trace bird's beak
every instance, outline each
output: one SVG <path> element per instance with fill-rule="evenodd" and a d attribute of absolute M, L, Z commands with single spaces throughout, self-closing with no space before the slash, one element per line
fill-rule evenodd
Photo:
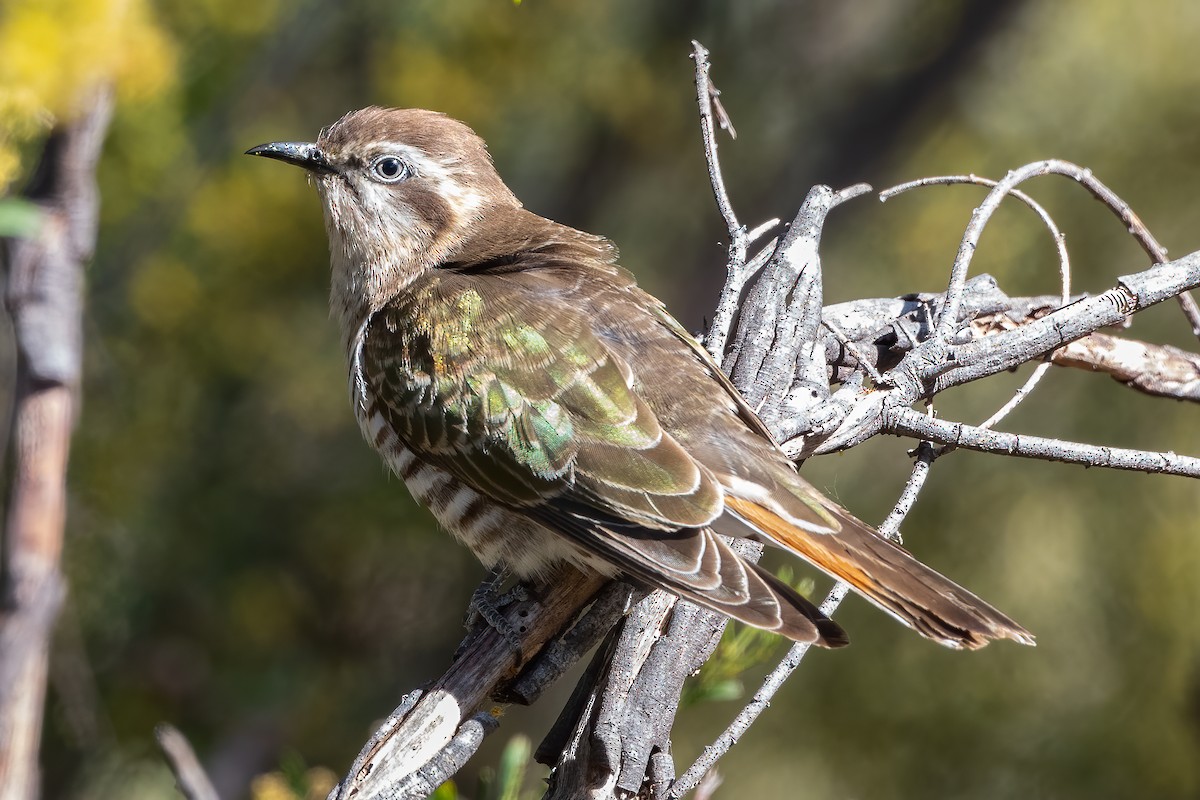
<path fill-rule="evenodd" d="M 247 155 L 261 156 L 282 161 L 297 166 L 314 173 L 331 173 L 335 171 L 320 148 L 315 143 L 293 142 L 276 142 L 259 145 L 246 151 Z"/>

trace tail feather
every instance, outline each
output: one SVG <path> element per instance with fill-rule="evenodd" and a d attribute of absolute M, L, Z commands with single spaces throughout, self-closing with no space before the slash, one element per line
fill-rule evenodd
<path fill-rule="evenodd" d="M 844 512 L 837 515 L 840 529 L 826 534 L 810 532 L 790 523 L 774 512 L 752 501 L 726 495 L 726 508 L 742 522 L 760 532 L 765 539 L 805 559 L 833 577 L 847 582 L 855 591 L 892 616 L 925 636 L 951 648 L 976 649 L 995 639 L 1005 638 L 1029 645 L 1034 645 L 1034 637 L 1020 625 L 975 595 L 918 561 L 905 550 L 880 536 L 865 524 Z"/>
<path fill-rule="evenodd" d="M 708 540 L 710 551 L 716 553 L 720 563 L 716 570 L 720 577 L 720 583 L 712 588 L 704 588 L 683 581 L 670 583 L 668 587 L 684 598 L 749 625 L 778 633 L 798 642 L 806 642 L 829 648 L 838 648 L 849 644 L 849 638 L 839 624 L 830 619 L 802 595 L 759 565 L 745 561 L 719 536 L 708 528 L 698 534 Z"/>
<path fill-rule="evenodd" d="M 671 534 L 660 531 L 638 536 L 637 529 L 601 526 L 578 518 L 559 517 L 559 529 L 587 549 L 600 555 L 629 575 L 642 580 L 651 586 L 664 588 L 690 601 L 750 625 L 781 634 L 795 641 L 833 648 L 847 645 L 850 641 L 843 629 L 795 590 L 758 565 L 749 563 L 738 555 L 727 542 L 710 528 L 682 529 Z"/>

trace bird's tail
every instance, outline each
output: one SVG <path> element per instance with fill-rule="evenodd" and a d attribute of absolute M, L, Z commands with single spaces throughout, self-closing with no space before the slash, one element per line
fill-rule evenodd
<path fill-rule="evenodd" d="M 978 649 L 994 639 L 1006 638 L 1028 645 L 1034 645 L 1034 637 L 1020 625 L 978 597 L 920 562 L 899 546 L 885 539 L 865 524 L 831 503 L 824 509 L 835 518 L 840 528 L 826 533 L 812 532 L 789 522 L 777 513 L 753 501 L 726 495 L 726 509 L 743 523 L 758 532 L 765 540 L 801 557 L 833 577 L 846 582 L 858 593 L 901 622 L 927 637 L 954 649 Z"/>
<path fill-rule="evenodd" d="M 849 639 L 843 629 L 794 589 L 763 568 L 740 557 L 725 540 L 710 528 L 682 530 L 678 536 L 657 535 L 645 537 L 632 536 L 621 530 L 608 530 L 602 538 L 591 540 L 592 545 L 599 547 L 604 556 L 630 575 L 644 580 L 651 586 L 663 587 L 683 598 L 746 624 L 786 636 L 792 640 L 832 648 L 849 645 Z"/>

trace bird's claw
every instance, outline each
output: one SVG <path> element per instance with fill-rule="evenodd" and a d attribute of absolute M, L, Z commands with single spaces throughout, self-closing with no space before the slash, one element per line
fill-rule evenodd
<path fill-rule="evenodd" d="M 519 632 L 506 618 L 503 609 L 515 603 L 527 602 L 531 596 L 523 584 L 517 583 L 503 593 L 499 590 L 509 575 L 502 569 L 496 569 L 472 594 L 467 613 L 464 622 L 464 627 L 470 632 L 474 632 L 482 626 L 490 627 L 498 633 L 519 659 L 522 650 Z"/>

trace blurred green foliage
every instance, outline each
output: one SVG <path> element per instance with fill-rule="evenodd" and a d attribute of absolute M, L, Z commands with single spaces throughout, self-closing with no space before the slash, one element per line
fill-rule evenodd
<path fill-rule="evenodd" d="M 494 769 L 486 768 L 481 772 L 480 791 L 476 796 L 481 800 L 534 800 L 541 796 L 540 792 L 535 794 L 523 792 L 526 774 L 532 762 L 532 744 L 526 736 L 518 735 L 508 740 L 500 757 L 498 766 Z"/>
<path fill-rule="evenodd" d="M 67 564 L 72 593 L 55 648 L 44 756 L 48 798 L 173 798 L 173 782 L 149 741 L 155 723 L 168 719 L 190 735 L 226 797 L 303 795 L 322 778 L 303 763 L 341 770 L 404 691 L 442 672 L 460 634 L 461 611 L 482 570 L 434 527 L 361 441 L 347 403 L 344 362 L 326 312 L 326 247 L 317 200 L 300 175 L 239 155 L 261 141 L 308 138 L 347 110 L 369 104 L 435 107 L 470 122 L 489 142 L 501 172 L 532 210 L 613 238 L 645 285 L 698 330 L 722 280 L 724 229 L 712 206 L 696 126 L 688 40 L 698 38 L 713 51 L 714 77 L 740 134 L 721 148 L 733 200 L 746 223 L 791 215 L 811 183 L 893 182 L 928 174 L 972 172 L 995 176 L 1026 161 L 1058 155 L 1087 165 L 1125 197 L 1177 254 L 1200 247 L 1190 201 L 1200 184 L 1200 71 L 1192 68 L 1200 6 L 1180 0 L 1150 5 L 1037 0 L 992 4 L 909 0 L 685 2 L 273 0 L 7 0 L 0 8 L 0 186 L 19 187 L 53 118 L 69 118 L 79 93 L 99 81 L 117 85 L 118 109 L 101 167 L 102 230 L 89 282 L 84 406 L 72 459 Z M 726 780 L 718 796 L 1195 797 L 1200 791 L 1200 544 L 1194 483 L 957 453 L 939 464 L 904 533 L 912 550 L 1002 607 L 1040 636 L 1037 650 L 998 646 L 968 656 L 931 646 L 856 600 L 841 615 L 856 644 L 847 651 L 814 654 L 721 768 Z M 958 187 L 913 193 L 881 207 L 863 199 L 833 215 L 826 233 L 825 286 L 829 301 L 940 288 L 979 190 Z M 1059 371 L 1006 423 L 1010 429 L 1119 445 L 1200 453 L 1195 408 L 1134 395 L 1104 378 Z M 1069 235 L 1077 289 L 1101 290 L 1145 262 L 1119 225 L 1068 181 L 1033 186 Z M 909 470 L 904 441 L 888 439 L 805 465 L 806 474 L 867 520 L 881 520 Z M 1030 214 L 1014 204 L 984 236 L 976 263 L 1014 293 L 1057 291 L 1052 246 Z M 681 768 L 733 715 L 732 703 L 703 703 L 684 711 L 674 754 Z M 1024 377 L 1024 372 L 939 398 L 941 414 L 982 420 Z M 514 710 L 476 762 L 495 765 L 513 732 L 544 733 L 568 686 L 527 712 Z M 1196 348 L 1176 309 L 1140 314 L 1129 334 Z M 475 786 L 476 763 L 457 782 Z"/>
<path fill-rule="evenodd" d="M 324 800 L 338 782 L 338 778 L 329 768 L 317 767 L 309 767 L 299 755 L 293 752 L 285 754 L 281 761 L 279 770 L 256 777 L 251 783 L 250 794 L 251 800 Z"/>
<path fill-rule="evenodd" d="M 32 238 L 36 234 L 41 222 L 41 213 L 34 203 L 15 197 L 1 197 L 0 202 L 0 236 Z"/>

